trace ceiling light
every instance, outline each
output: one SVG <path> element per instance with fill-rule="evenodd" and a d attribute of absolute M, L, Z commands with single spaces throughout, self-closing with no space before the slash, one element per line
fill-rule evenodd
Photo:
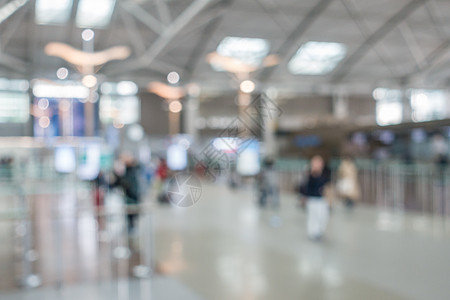
<path fill-rule="evenodd" d="M 138 87 L 137 84 L 131 81 L 122 81 L 118 83 L 116 87 L 117 94 L 121 95 L 122 96 L 129 96 L 136 95 L 138 91 Z"/>
<path fill-rule="evenodd" d="M 40 117 L 38 122 L 40 127 L 45 128 L 46 128 L 50 125 L 50 121 L 49 117 L 45 116 L 41 117 Z"/>
<path fill-rule="evenodd" d="M 56 74 L 58 78 L 59 79 L 63 80 L 67 78 L 69 73 L 67 68 L 62 67 L 57 70 Z"/>
<path fill-rule="evenodd" d="M 340 43 L 318 42 L 311 41 L 302 45 L 296 53 L 288 63 L 288 68 L 291 73 L 297 75 L 297 74 L 308 75 L 322 75 L 331 72 L 344 57 L 345 57 L 347 50 L 345 45 Z"/>
<path fill-rule="evenodd" d="M 86 30 L 83 30 L 81 35 L 83 40 L 87 42 L 92 40 L 94 38 L 94 34 L 95 35 L 93 30 L 89 29 L 84 29 Z"/>
<path fill-rule="evenodd" d="M 181 112 L 182 108 L 182 105 L 180 101 L 176 100 L 171 102 L 170 101 L 169 108 L 170 112 L 174 113 L 178 113 Z"/>
<path fill-rule="evenodd" d="M 97 83 L 97 78 L 93 75 L 85 75 L 82 79 L 82 81 L 83 85 L 89 88 L 93 88 Z"/>
<path fill-rule="evenodd" d="M 387 101 L 396 102 L 401 101 L 402 97 L 402 91 L 398 89 L 379 88 L 375 88 L 372 94 L 372 95 L 375 100 L 380 101 Z"/>
<path fill-rule="evenodd" d="M 267 40 L 258 38 L 231 37 L 230 37 L 230 36 L 224 38 L 220 43 L 217 48 L 217 53 L 222 56 L 226 56 L 236 58 L 244 63 L 253 65 L 257 66 L 261 64 L 264 57 L 266 57 L 269 52 L 269 44 Z"/>
<path fill-rule="evenodd" d="M 253 81 L 249 80 L 244 80 L 246 81 L 241 82 L 240 86 L 240 90 L 245 93 L 252 93 L 254 91 L 255 87 L 255 83 Z"/>
<path fill-rule="evenodd" d="M 178 73 L 173 71 L 174 72 L 170 72 L 167 76 L 167 79 L 169 83 L 174 84 L 178 83 L 180 79 L 180 77 Z"/>
<path fill-rule="evenodd" d="M 72 0 L 60 0 L 56 1 L 52 0 L 36 0 L 36 4 L 35 7 L 36 11 L 35 16 L 35 20 L 37 24 L 65 24 L 70 18 L 73 2 Z"/>
<path fill-rule="evenodd" d="M 43 98 L 38 101 L 38 107 L 42 110 L 46 110 L 49 106 L 49 100 L 45 98 Z"/>
<path fill-rule="evenodd" d="M 78 6 L 76 18 L 76 26 L 83 28 L 101 28 L 105 27 L 110 23 L 116 0 L 80 0 Z"/>

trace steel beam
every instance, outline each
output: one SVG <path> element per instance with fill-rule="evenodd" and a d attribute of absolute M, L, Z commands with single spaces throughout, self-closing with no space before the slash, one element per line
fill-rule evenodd
<path fill-rule="evenodd" d="M 417 66 L 420 68 L 420 62 L 422 62 L 423 61 L 425 56 L 422 50 L 418 44 L 411 29 L 407 24 L 403 23 L 398 26 L 398 27 L 403 38 L 408 46 L 409 50 L 413 57 Z"/>
<path fill-rule="evenodd" d="M 420 7 L 425 4 L 426 0 L 412 0 L 371 35 L 353 52 L 335 72 L 331 79 L 331 83 L 339 83 L 366 54 L 379 42 L 400 23 Z"/>
<path fill-rule="evenodd" d="M 291 31 L 276 53 L 280 59 L 281 62 L 284 62 L 287 58 L 294 50 L 293 48 L 297 47 L 298 41 L 302 38 L 305 33 L 324 11 L 333 0 L 321 0 L 314 6 L 300 22 L 293 31 Z M 260 74 L 259 79 L 261 82 L 265 82 L 269 80 L 279 65 L 278 65 L 264 69 Z"/>
<path fill-rule="evenodd" d="M 27 66 L 26 62 L 22 61 L 22 60 L 5 53 L 0 53 L 0 65 L 6 66 L 7 67 L 12 70 L 25 74 L 27 71 Z"/>
<path fill-rule="evenodd" d="M 22 7 L 26 5 L 29 1 L 30 0 L 12 0 L 0 8 L 0 24 L 2 23 L 15 13 Z"/>
<path fill-rule="evenodd" d="M 128 38 L 133 47 L 134 51 L 137 55 L 141 55 L 145 53 L 146 48 L 142 38 L 140 34 L 139 33 L 139 29 L 136 23 L 132 17 L 126 12 L 120 10 L 119 14 L 122 21 L 125 26 L 125 29 L 128 34 Z"/>
<path fill-rule="evenodd" d="M 199 62 L 203 57 L 204 52 L 211 38 L 214 34 L 220 25 L 220 24 L 223 19 L 223 14 L 220 14 L 215 17 L 217 18 L 212 19 L 204 29 L 200 38 L 196 45 L 191 52 L 187 63 L 184 68 L 183 77 L 184 81 L 189 82 L 192 78 L 196 68 Z M 221 7 L 221 11 L 224 11 L 224 8 L 229 8 L 235 0 L 224 1 Z"/>
<path fill-rule="evenodd" d="M 344 6 L 352 20 L 354 21 L 358 28 L 364 39 L 367 39 L 370 35 L 370 29 L 360 12 L 355 5 L 354 1 L 350 0 L 341 0 L 341 2 Z M 398 77 L 399 75 L 393 67 L 391 63 L 388 58 L 389 56 L 386 50 L 381 44 L 374 48 L 374 50 L 379 59 L 394 77 Z"/>
<path fill-rule="evenodd" d="M 2 32 L 0 40 L 1 46 L 1 48 L 3 51 L 10 40 L 14 35 L 16 33 L 17 29 L 22 23 L 23 20 L 25 16 L 29 10 L 30 5 L 26 5 L 25 7 L 16 14 L 15 18 L 11 20 L 11 21 L 5 29 L 4 32 Z"/>
<path fill-rule="evenodd" d="M 448 34 L 445 32 L 444 27 L 441 21 L 441 17 L 440 12 L 435 1 L 433 0 L 429 0 L 426 4 L 426 8 L 428 15 L 429 15 L 437 34 L 441 38 L 447 38 Z"/>
<path fill-rule="evenodd" d="M 172 21 L 172 19 L 169 8 L 165 0 L 154 0 L 155 3 L 157 8 L 158 14 L 162 23 L 166 24 L 164 25 L 169 25 Z"/>
<path fill-rule="evenodd" d="M 120 5 L 122 8 L 132 15 L 138 20 L 144 24 L 150 29 L 155 32 L 159 34 L 162 34 L 166 28 L 167 27 L 150 14 L 144 10 L 138 5 L 131 2 L 121 3 Z"/>
<path fill-rule="evenodd" d="M 122 64 L 118 64 L 116 68 L 112 69 L 108 72 L 108 75 L 115 75 L 120 73 L 132 71 L 138 69 L 149 67 L 159 54 L 164 50 L 177 35 L 181 31 L 209 4 L 213 1 L 211 0 L 195 0 L 177 17 L 171 25 L 167 27 L 142 56 L 132 61 L 126 62 Z"/>
<path fill-rule="evenodd" d="M 427 56 L 424 59 L 414 70 L 407 75 L 400 78 L 400 82 L 407 84 L 419 77 L 424 75 L 425 73 L 430 71 L 437 66 L 440 60 L 448 54 L 448 50 L 450 47 L 450 39 L 448 39 L 443 42 L 434 50 Z M 443 68 L 447 68 L 449 66 L 444 63 Z"/>

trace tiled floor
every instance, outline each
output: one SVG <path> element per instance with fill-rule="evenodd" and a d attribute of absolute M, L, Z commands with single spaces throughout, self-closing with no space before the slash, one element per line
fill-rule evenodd
<path fill-rule="evenodd" d="M 105 272 L 101 265 L 84 265 L 83 260 L 94 261 L 99 257 L 106 266 L 109 260 L 102 254 L 111 251 L 87 242 L 87 234 L 93 232 L 89 222 L 81 221 L 89 216 L 79 216 L 77 222 L 65 224 L 78 228 L 73 232 L 67 229 L 61 231 L 68 242 L 72 240 L 70 234 L 75 237 L 74 249 L 69 252 L 76 274 L 65 274 L 67 281 L 77 283 L 65 284 L 60 291 L 52 285 L 33 290 L 1 292 L 0 299 L 8 300 L 25 299 L 201 299 L 215 300 L 286 299 L 343 299 L 347 300 L 376 299 L 449 299 L 450 289 L 448 282 L 450 275 L 450 231 L 448 225 L 441 219 L 417 215 L 396 213 L 369 207 L 358 207 L 350 213 L 338 205 L 334 207 L 326 236 L 322 242 L 314 242 L 307 239 L 305 230 L 306 214 L 297 205 L 295 195 L 283 195 L 281 199 L 282 204 L 279 210 L 259 208 L 255 202 L 255 196 L 251 189 L 231 191 L 226 187 L 204 184 L 201 201 L 189 208 L 179 208 L 168 205 L 155 207 L 153 214 L 155 259 L 158 270 L 166 276 L 153 276 L 153 281 L 133 279 L 118 282 L 112 273 Z M 97 284 L 94 276 L 89 277 L 89 266 L 104 278 Z M 50 262 L 55 253 L 47 253 L 46 257 L 41 256 L 39 260 Z M 56 232 L 48 232 L 47 243 L 54 244 L 53 236 Z M 0 245 L 1 253 L 10 251 L 11 245 Z M 0 261 L 1 266 L 10 266 L 13 264 Z M 149 238 L 149 232 L 144 232 L 143 237 Z M 5 270 L 0 270 L 5 281 Z M 57 265 L 55 255 L 52 266 Z M 71 280 L 71 276 L 82 280 Z"/>

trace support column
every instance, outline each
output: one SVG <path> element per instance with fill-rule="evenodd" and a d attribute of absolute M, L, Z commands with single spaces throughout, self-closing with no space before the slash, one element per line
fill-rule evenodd
<path fill-rule="evenodd" d="M 263 134 L 263 139 L 265 146 L 266 153 L 266 157 L 271 157 L 275 158 L 278 154 L 278 150 L 276 139 L 276 128 L 278 121 L 278 114 L 273 113 L 269 108 L 267 112 L 263 117 L 263 125 L 264 129 Z M 262 98 L 266 101 L 265 107 L 269 107 L 272 105 L 271 101 L 275 103 L 277 102 L 277 95 L 270 96 L 266 95 L 266 96 Z"/>
<path fill-rule="evenodd" d="M 339 89 L 341 90 L 338 90 L 333 93 L 332 104 L 332 109 L 333 117 L 337 119 L 338 120 L 344 120 L 348 119 L 349 115 L 349 100 L 347 92 L 345 90 Z"/>
<path fill-rule="evenodd" d="M 402 92 L 402 123 L 412 122 L 412 109 L 410 100 L 407 93 L 407 89 L 403 87 Z"/>
<path fill-rule="evenodd" d="M 188 98 L 184 107 L 183 124 L 183 131 L 191 136 L 192 136 L 193 140 L 196 141 L 198 137 L 198 130 L 196 126 L 195 122 L 198 117 L 198 113 L 199 103 L 198 95 L 190 94 Z"/>
<path fill-rule="evenodd" d="M 95 110 L 93 100 L 94 94 L 97 88 L 97 82 L 92 86 L 88 87 L 89 89 L 89 94 L 84 105 L 84 113 L 85 123 L 84 121 L 85 126 L 84 131 L 85 129 L 85 136 L 95 136 L 95 125 L 96 121 L 95 114 Z M 93 31 L 88 29 L 84 29 L 82 33 L 82 42 L 83 40 L 82 48 L 84 52 L 94 52 L 94 43 L 95 35 Z M 94 76 L 94 66 L 84 66 L 82 69 L 83 76 L 86 76 L 86 74 Z"/>

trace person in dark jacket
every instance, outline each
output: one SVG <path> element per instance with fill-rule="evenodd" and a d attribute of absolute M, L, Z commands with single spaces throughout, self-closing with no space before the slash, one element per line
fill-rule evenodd
<path fill-rule="evenodd" d="M 136 207 L 133 206 L 139 204 L 140 200 L 139 177 L 139 167 L 132 155 L 124 154 L 121 159 L 125 166 L 124 174 L 114 174 L 116 178 L 111 187 L 120 187 L 123 191 L 125 198 L 125 203 L 132 206 L 127 208 L 128 229 L 130 232 L 134 230 L 138 213 Z"/>
<path fill-rule="evenodd" d="M 328 204 L 324 197 L 324 191 L 326 186 L 330 181 L 330 173 L 326 167 L 325 169 L 325 162 L 321 156 L 316 155 L 311 159 L 309 172 L 306 180 L 300 189 L 300 193 L 307 198 L 307 230 L 308 236 L 312 239 L 320 239 L 323 235 L 325 231 L 329 216 L 329 211 Z"/>

